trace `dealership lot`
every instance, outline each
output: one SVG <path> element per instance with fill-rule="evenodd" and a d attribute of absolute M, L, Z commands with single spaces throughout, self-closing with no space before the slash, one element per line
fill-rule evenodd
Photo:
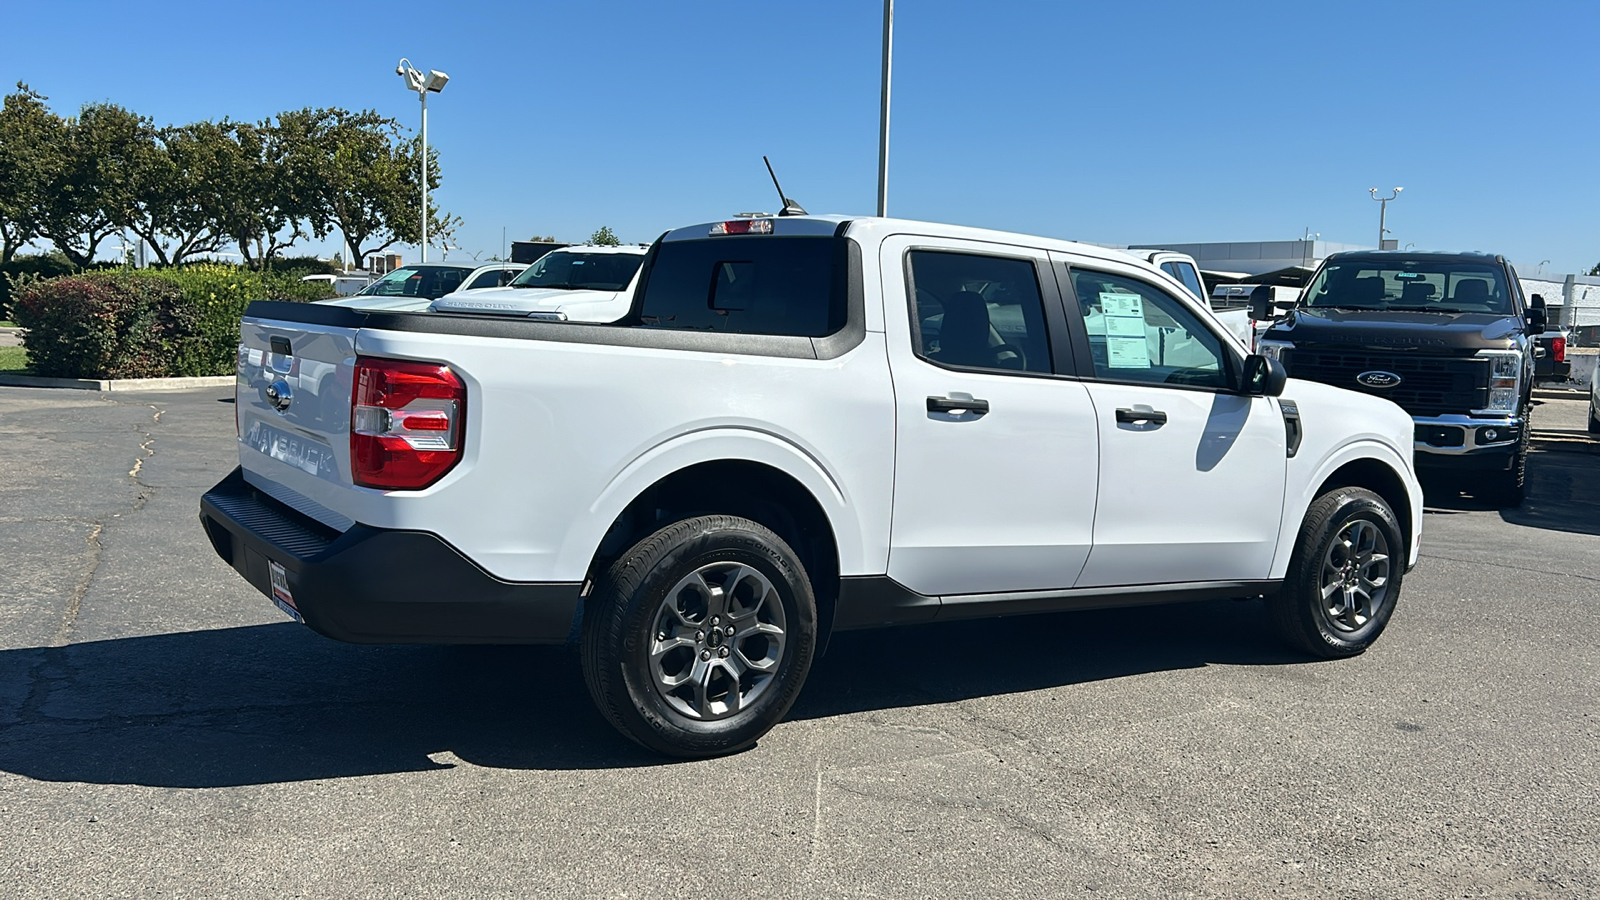
<path fill-rule="evenodd" d="M 752 751 L 712 762 L 666 763 L 628 745 L 593 711 L 570 650 L 520 647 L 360 647 L 333 643 L 289 622 L 214 556 L 196 521 L 197 496 L 235 465 L 229 391 L 120 395 L 0 388 L 0 836 L 0 894 L 7 896 L 525 896 L 538 892 L 626 897 L 728 893 L 798 896 L 1575 896 L 1600 894 L 1600 702 L 1600 447 L 1586 435 L 1581 401 L 1546 398 L 1538 409 L 1529 501 L 1503 514 L 1462 499 L 1432 498 L 1422 553 L 1387 635 L 1363 658 L 1315 664 L 1278 649 L 1253 603 L 1231 601 L 850 633 L 836 637 L 790 717 Z"/>

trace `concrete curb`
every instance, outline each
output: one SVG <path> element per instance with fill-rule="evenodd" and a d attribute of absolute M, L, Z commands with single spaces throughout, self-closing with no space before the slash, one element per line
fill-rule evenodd
<path fill-rule="evenodd" d="M 56 378 L 20 375 L 0 374 L 0 386 L 89 390 L 94 391 L 170 391 L 229 386 L 236 384 L 236 376 L 218 376 L 103 380 Z"/>
<path fill-rule="evenodd" d="M 1543 387 L 1532 389 L 1532 396 L 1537 399 L 1587 400 L 1589 395 L 1587 388 L 1565 388 Z"/>

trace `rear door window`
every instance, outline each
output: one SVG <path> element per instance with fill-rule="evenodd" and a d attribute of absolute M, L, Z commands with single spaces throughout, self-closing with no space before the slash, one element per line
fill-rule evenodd
<path fill-rule="evenodd" d="M 847 247 L 844 239 L 829 237 L 753 235 L 660 243 L 646 280 L 639 306 L 641 324 L 648 327 L 746 334 L 822 337 L 838 331 L 845 324 L 847 300 Z"/>
<path fill-rule="evenodd" d="M 1046 373 L 1052 370 L 1042 297 L 1033 260 L 944 251 L 914 250 L 909 255 L 913 295 L 913 325 L 918 356 L 936 364 L 950 367 Z"/>

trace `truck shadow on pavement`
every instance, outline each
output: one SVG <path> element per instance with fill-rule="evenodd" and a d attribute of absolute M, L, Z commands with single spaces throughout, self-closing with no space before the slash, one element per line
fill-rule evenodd
<path fill-rule="evenodd" d="M 1470 484 L 1461 492 L 1449 483 L 1423 481 L 1429 512 L 1474 511 L 1494 511 L 1508 524 L 1588 535 L 1600 535 L 1600 454 L 1579 449 L 1546 450 L 1536 448 L 1529 453 L 1527 473 L 1527 496 L 1519 507 L 1502 509 L 1473 497 L 1470 492 Z"/>
<path fill-rule="evenodd" d="M 591 705 L 573 651 L 546 647 L 359 647 L 324 639 L 295 624 L 285 623 L 0 651 L 0 770 L 43 781 L 200 788 L 448 769 L 459 759 L 480 766 L 515 769 L 597 769 L 667 763 L 617 735 Z M 790 720 L 1032 691 L 1161 670 L 1197 668 L 1213 663 L 1254 665 L 1304 661 L 1275 644 L 1256 602 L 1220 602 L 942 624 L 836 636 L 826 656 L 818 660 Z"/>

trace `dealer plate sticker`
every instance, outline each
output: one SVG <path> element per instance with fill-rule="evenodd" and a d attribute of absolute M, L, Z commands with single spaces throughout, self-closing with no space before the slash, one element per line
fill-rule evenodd
<path fill-rule="evenodd" d="M 303 618 L 296 605 L 288 586 L 287 574 L 284 566 L 277 562 L 269 560 L 269 566 L 271 586 L 271 599 L 277 607 L 296 621 L 303 623 Z"/>

